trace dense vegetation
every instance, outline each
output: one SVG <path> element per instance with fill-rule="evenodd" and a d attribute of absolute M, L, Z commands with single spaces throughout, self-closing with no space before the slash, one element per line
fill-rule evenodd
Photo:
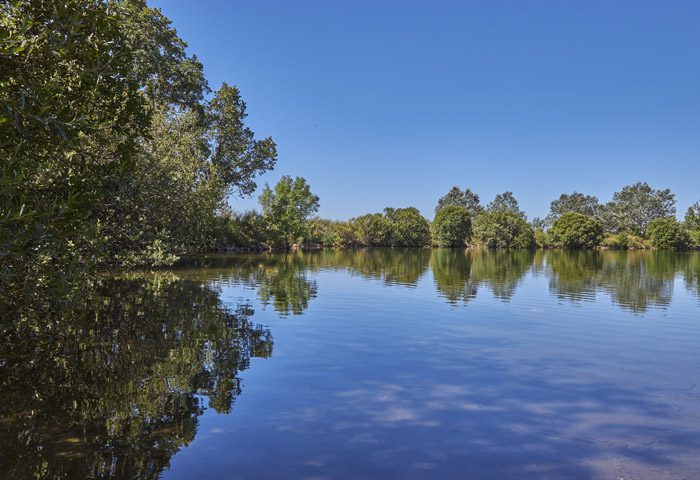
<path fill-rule="evenodd" d="M 149 8 L 144 0 L 19 0 L 0 4 L 0 277 L 4 299 L 33 298 L 42 290 L 75 287 L 75 280 L 101 268 L 170 265 L 180 254 L 224 248 L 249 249 L 288 248 L 298 245 L 321 247 L 405 247 L 481 245 L 492 248 L 531 248 L 535 246 L 567 248 L 656 248 L 683 249 L 700 244 L 700 202 L 688 209 L 684 222 L 675 221 L 675 196 L 667 189 L 657 191 L 644 182 L 624 187 L 605 205 L 595 197 L 575 192 L 552 202 L 549 216 L 528 223 L 512 192 L 505 192 L 483 207 L 476 192 L 455 187 L 438 200 L 433 225 L 414 208 L 389 208 L 341 222 L 314 218 L 320 203 L 304 179 L 284 176 L 276 186 L 265 188 L 260 198 L 262 213 L 232 211 L 228 198 L 252 195 L 256 190 L 256 177 L 277 165 L 276 143 L 270 138 L 258 138 L 245 124 L 247 107 L 237 87 L 225 83 L 212 92 L 204 76 L 201 64 L 158 9 Z"/>

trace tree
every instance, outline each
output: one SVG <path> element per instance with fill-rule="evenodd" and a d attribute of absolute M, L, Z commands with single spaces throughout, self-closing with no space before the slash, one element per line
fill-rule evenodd
<path fill-rule="evenodd" d="M 473 226 L 473 235 L 477 240 L 477 242 L 490 248 L 502 248 L 525 249 L 533 248 L 535 244 L 534 232 L 530 226 L 523 218 L 512 212 L 495 210 L 483 212 L 474 219 Z"/>
<path fill-rule="evenodd" d="M 700 201 L 690 206 L 686 212 L 684 220 L 686 225 L 689 230 L 694 231 L 700 231 Z"/>
<path fill-rule="evenodd" d="M 357 244 L 367 247 L 380 246 L 389 246 L 391 243 L 391 225 L 384 215 L 379 212 L 374 214 L 368 214 L 354 218 L 349 221 L 353 234 L 354 239 Z"/>
<path fill-rule="evenodd" d="M 293 179 L 289 176 L 283 176 L 272 190 L 267 184 L 259 198 L 265 218 L 273 234 L 274 240 L 288 249 L 295 242 L 306 235 L 307 229 L 307 222 L 310 216 L 317 212 L 319 207 L 319 198 L 311 192 L 309 186 L 304 178 L 300 177 Z"/>
<path fill-rule="evenodd" d="M 555 221 L 551 229 L 548 231 L 550 240 L 557 246 L 568 249 L 592 249 L 599 245 L 603 236 L 603 228 L 599 221 L 593 217 L 585 214 L 572 212 L 571 211 L 564 214 Z"/>
<path fill-rule="evenodd" d="M 597 216 L 600 209 L 600 205 L 597 197 L 586 195 L 575 191 L 571 194 L 562 194 L 558 199 L 551 202 L 550 207 L 550 214 L 546 217 L 546 222 L 548 226 L 552 225 L 563 215 L 569 212 L 579 213 L 593 217 Z"/>
<path fill-rule="evenodd" d="M 468 213 L 472 216 L 476 215 L 482 208 L 480 204 L 480 200 L 478 195 L 467 188 L 463 192 L 457 186 L 453 186 L 447 194 L 439 199 L 435 211 L 436 215 L 442 208 L 449 206 L 461 206 L 467 209 Z"/>
<path fill-rule="evenodd" d="M 277 156 L 275 142 L 269 137 L 258 141 L 254 139 L 254 134 L 243 122 L 246 116 L 246 106 L 237 87 L 228 85 L 224 82 L 207 107 L 209 126 L 208 137 L 214 145 L 211 159 L 217 173 L 225 184 L 236 193 L 243 196 L 252 194 L 257 186 L 254 180 L 255 176 L 272 169 L 276 162 Z"/>
<path fill-rule="evenodd" d="M 433 244 L 442 247 L 464 247 L 466 242 L 471 234 L 471 218 L 468 209 L 464 207 L 455 205 L 450 205 L 440 209 L 437 213 L 431 225 L 431 231 Z"/>
<path fill-rule="evenodd" d="M 430 245 L 430 224 L 428 220 L 424 218 L 416 208 L 411 207 L 405 208 L 384 208 L 385 217 L 389 223 L 390 239 L 391 246 L 404 247 L 422 247 Z"/>
<path fill-rule="evenodd" d="M 496 196 L 493 201 L 488 204 L 486 208 L 489 212 L 509 212 L 525 220 L 526 216 L 525 213 L 520 210 L 518 202 L 511 191 L 507 191 Z"/>
<path fill-rule="evenodd" d="M 673 217 L 667 217 L 653 220 L 648 227 L 649 236 L 653 246 L 658 249 L 671 250 L 687 250 L 691 244 L 691 239 L 689 233 L 684 225 Z"/>
<path fill-rule="evenodd" d="M 630 232 L 642 236 L 646 235 L 648 226 L 653 220 L 675 215 L 675 196 L 669 189 L 661 190 L 654 190 L 645 182 L 639 182 L 633 185 L 626 186 L 620 191 L 615 193 L 612 200 L 603 207 L 601 216 L 606 230 L 614 232 Z"/>
<path fill-rule="evenodd" d="M 143 84 L 134 68 L 137 48 L 130 42 L 120 17 L 110 10 L 111 2 L 92 0 L 67 0 L 63 2 L 20 1 L 2 2 L 0 9 L 0 216 L 0 275 L 3 282 L 2 294 L 12 298 L 19 292 L 26 293 L 38 288 L 54 287 L 89 268 L 100 255 L 102 240 L 97 233 L 96 209 L 107 201 L 110 184 L 107 180 L 132 169 L 133 159 L 150 121 L 148 105 L 140 88 Z"/>

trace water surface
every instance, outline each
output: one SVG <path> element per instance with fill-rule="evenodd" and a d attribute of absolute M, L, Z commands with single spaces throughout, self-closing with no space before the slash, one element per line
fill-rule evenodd
<path fill-rule="evenodd" d="M 171 270 L 107 278 L 68 307 L 40 315 L 19 311 L 0 320 L 0 478 L 259 479 L 297 478 L 480 479 L 527 478 L 616 479 L 700 479 L 700 255 L 656 252 L 510 252 L 378 249 L 284 254 L 196 257 Z"/>

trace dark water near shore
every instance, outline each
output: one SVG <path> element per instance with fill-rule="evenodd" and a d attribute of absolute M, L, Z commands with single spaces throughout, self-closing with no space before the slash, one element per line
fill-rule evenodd
<path fill-rule="evenodd" d="M 41 318 L 18 312 L 0 319 L 0 479 L 105 478 L 144 479 L 346 479 L 700 479 L 700 253 L 628 252 L 510 252 L 378 249 L 270 255 L 196 257 L 171 270 L 105 279 L 66 308 Z"/>

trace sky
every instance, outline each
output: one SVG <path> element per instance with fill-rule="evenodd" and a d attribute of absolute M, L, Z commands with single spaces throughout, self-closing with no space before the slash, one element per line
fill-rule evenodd
<path fill-rule="evenodd" d="M 262 138 L 271 135 L 279 147 L 277 168 L 259 178 L 259 190 L 249 199 L 230 199 L 235 210 L 255 209 L 260 189 L 267 182 L 272 185 L 283 175 L 304 176 L 320 199 L 322 218 L 344 219 L 385 208 L 414 206 L 431 219 L 436 201 L 454 185 L 476 191 L 485 205 L 499 192 L 512 190 L 530 219 L 547 215 L 551 200 L 576 190 L 608 201 L 622 186 L 645 180 L 654 188 L 669 188 L 676 194 L 679 216 L 700 197 L 700 4 L 695 0 L 622 1 L 498 0 L 467 1 L 287 0 L 150 0 L 149 5 L 160 8 L 202 63 L 212 89 L 224 82 L 238 86 L 248 106 L 247 124 Z"/>

